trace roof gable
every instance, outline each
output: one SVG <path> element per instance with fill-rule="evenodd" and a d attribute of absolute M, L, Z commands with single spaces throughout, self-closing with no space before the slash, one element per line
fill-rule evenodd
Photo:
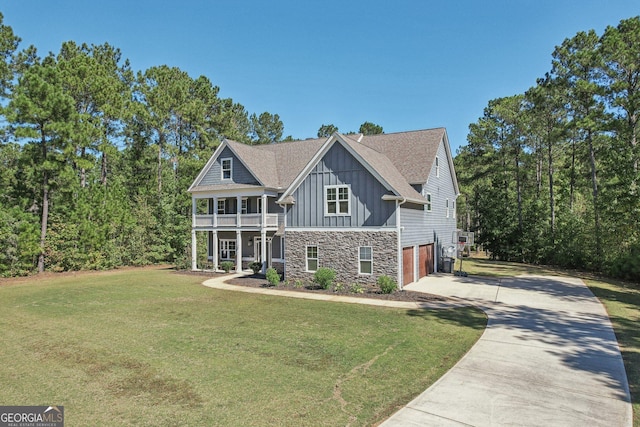
<path fill-rule="evenodd" d="M 291 196 L 318 163 L 326 154 L 331 148 L 336 143 L 340 144 L 359 162 L 386 188 L 396 196 L 417 203 L 423 203 L 427 201 L 407 183 L 399 172 L 388 158 L 382 154 L 338 133 L 331 135 L 313 157 L 305 166 L 291 183 L 278 202 L 281 203 L 286 203 L 291 201 Z"/>
<path fill-rule="evenodd" d="M 232 141 L 224 140 L 214 152 L 214 153 L 205 165 L 188 190 L 190 192 L 198 190 L 198 188 L 210 188 L 212 183 L 206 182 L 216 167 L 218 159 L 227 156 L 223 153 L 230 153 L 235 160 L 240 162 L 243 174 L 247 174 L 255 180 L 251 185 L 260 184 L 258 185 L 265 186 L 264 182 L 246 162 L 247 155 L 240 150 L 237 150 L 238 147 Z M 228 185 L 235 185 L 238 183 L 231 183 Z M 237 170 L 233 172 L 235 174 Z"/>

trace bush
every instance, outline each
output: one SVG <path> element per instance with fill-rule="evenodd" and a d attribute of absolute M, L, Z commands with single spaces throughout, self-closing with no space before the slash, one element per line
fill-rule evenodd
<path fill-rule="evenodd" d="M 321 267 L 314 273 L 314 281 L 323 289 L 329 289 L 332 285 L 333 281 L 336 277 L 336 273 L 333 269 L 325 267 Z"/>
<path fill-rule="evenodd" d="M 365 292 L 365 290 L 363 286 L 357 283 L 354 283 L 350 285 L 350 292 L 352 293 L 361 294 Z"/>
<path fill-rule="evenodd" d="M 397 283 L 388 276 L 384 275 L 381 276 L 379 276 L 377 280 L 377 284 L 380 288 L 381 292 L 384 294 L 390 294 L 394 292 L 397 288 Z"/>
<path fill-rule="evenodd" d="M 254 274 L 257 274 L 261 272 L 262 268 L 262 262 L 256 261 L 249 264 L 249 266 L 252 270 Z"/>
<path fill-rule="evenodd" d="M 227 273 L 229 273 L 234 267 L 235 266 L 234 262 L 230 261 L 222 261 L 221 263 L 220 261 L 219 267 Z"/>
<path fill-rule="evenodd" d="M 268 268 L 266 271 L 266 278 L 269 283 L 273 286 L 277 286 L 279 283 L 281 278 L 280 276 L 274 268 Z"/>

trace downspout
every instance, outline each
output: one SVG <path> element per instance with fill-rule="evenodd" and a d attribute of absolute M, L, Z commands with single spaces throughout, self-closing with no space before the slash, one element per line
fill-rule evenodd
<path fill-rule="evenodd" d="M 403 291 L 403 271 L 402 248 L 401 235 L 402 231 L 400 211 L 400 206 L 406 202 L 406 198 L 403 197 L 402 200 L 396 199 L 396 218 L 397 240 L 397 245 L 398 269 L 397 278 L 398 288 Z"/>

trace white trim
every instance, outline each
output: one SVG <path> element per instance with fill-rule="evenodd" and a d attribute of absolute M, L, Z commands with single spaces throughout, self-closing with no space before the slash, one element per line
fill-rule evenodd
<path fill-rule="evenodd" d="M 305 248 L 305 272 L 316 272 L 319 267 L 319 249 L 318 245 L 306 245 Z M 316 258 L 309 258 L 308 255 L 308 249 L 313 247 L 313 248 L 316 248 Z M 309 265 L 308 262 L 310 259 L 316 261 L 316 270 L 310 270 L 308 269 Z"/>
<path fill-rule="evenodd" d="M 190 192 L 199 185 L 202 180 L 206 175 L 217 158 L 228 144 L 227 140 L 223 140 L 221 144 L 217 148 L 212 155 L 200 172 L 187 191 Z"/>
<path fill-rule="evenodd" d="M 233 157 L 226 157 L 220 159 L 221 175 L 221 181 L 232 181 L 233 177 Z M 225 179 L 225 172 L 228 170 L 225 170 L 224 163 L 229 160 L 229 169 L 228 167 L 229 177 Z"/>
<path fill-rule="evenodd" d="M 338 185 L 325 185 L 323 189 L 324 205 L 324 216 L 351 216 L 351 186 L 348 184 L 340 184 Z M 336 199 L 331 203 L 335 203 L 336 207 L 336 213 L 329 213 L 329 203 L 327 191 L 331 189 L 335 189 L 335 195 Z M 339 198 L 340 190 L 345 188 L 347 189 L 347 212 L 340 212 L 340 203 L 345 201 Z"/>
<path fill-rule="evenodd" d="M 453 181 L 454 191 L 456 196 L 460 195 L 460 192 L 454 165 L 453 159 L 446 129 L 444 129 L 444 133 L 441 142 L 444 146 L 449 166 L 449 174 Z"/>
<path fill-rule="evenodd" d="M 358 249 L 358 274 L 361 275 L 365 275 L 369 276 L 373 275 L 373 247 L 371 246 L 359 246 Z M 361 269 L 362 262 L 370 262 L 371 265 L 370 270 L 372 270 L 368 273 L 363 273 Z M 361 249 L 363 248 L 369 248 L 370 250 L 370 257 L 369 259 L 365 259 L 361 258 Z"/>
<path fill-rule="evenodd" d="M 220 261 L 230 261 L 235 260 L 237 253 L 238 247 L 236 239 L 218 239 L 219 245 L 218 244 L 219 258 Z M 235 253 L 233 257 L 230 256 L 230 252 L 233 251 L 228 247 L 231 242 L 235 247 L 233 250 Z M 223 251 L 227 252 L 228 258 L 223 258 L 222 253 Z"/>
<path fill-rule="evenodd" d="M 318 163 L 335 143 L 338 142 L 369 172 L 388 190 L 399 196 L 398 191 L 390 185 L 388 181 L 381 176 L 379 172 L 358 154 L 345 139 L 342 135 L 336 132 L 327 139 L 327 140 L 300 173 L 283 193 L 276 203 L 281 204 L 285 198 L 293 194 L 306 178 Z"/>

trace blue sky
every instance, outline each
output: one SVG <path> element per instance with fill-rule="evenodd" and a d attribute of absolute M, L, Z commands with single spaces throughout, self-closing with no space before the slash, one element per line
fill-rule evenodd
<path fill-rule="evenodd" d="M 565 1 L 534 0 L 436 1 L 426 0 L 314 1 L 293 0 L 141 1 L 0 0 L 4 20 L 22 40 L 21 48 L 34 44 L 42 55 L 57 51 L 65 40 L 98 44 L 107 42 L 119 48 L 136 71 L 163 64 L 181 68 L 194 77 L 204 75 L 221 88 L 220 96 L 233 98 L 251 112 L 279 113 L 285 127 L 284 134 L 299 138 L 315 137 L 320 125 L 333 123 L 343 132 L 356 131 L 365 120 L 381 125 L 386 133 L 446 126 L 454 153 L 465 142 L 469 124 L 477 121 L 490 99 L 523 93 L 550 69 L 552 49 L 579 31 L 595 29 L 599 35 L 609 25 L 616 26 L 620 20 L 640 14 L 639 0 Z"/>

